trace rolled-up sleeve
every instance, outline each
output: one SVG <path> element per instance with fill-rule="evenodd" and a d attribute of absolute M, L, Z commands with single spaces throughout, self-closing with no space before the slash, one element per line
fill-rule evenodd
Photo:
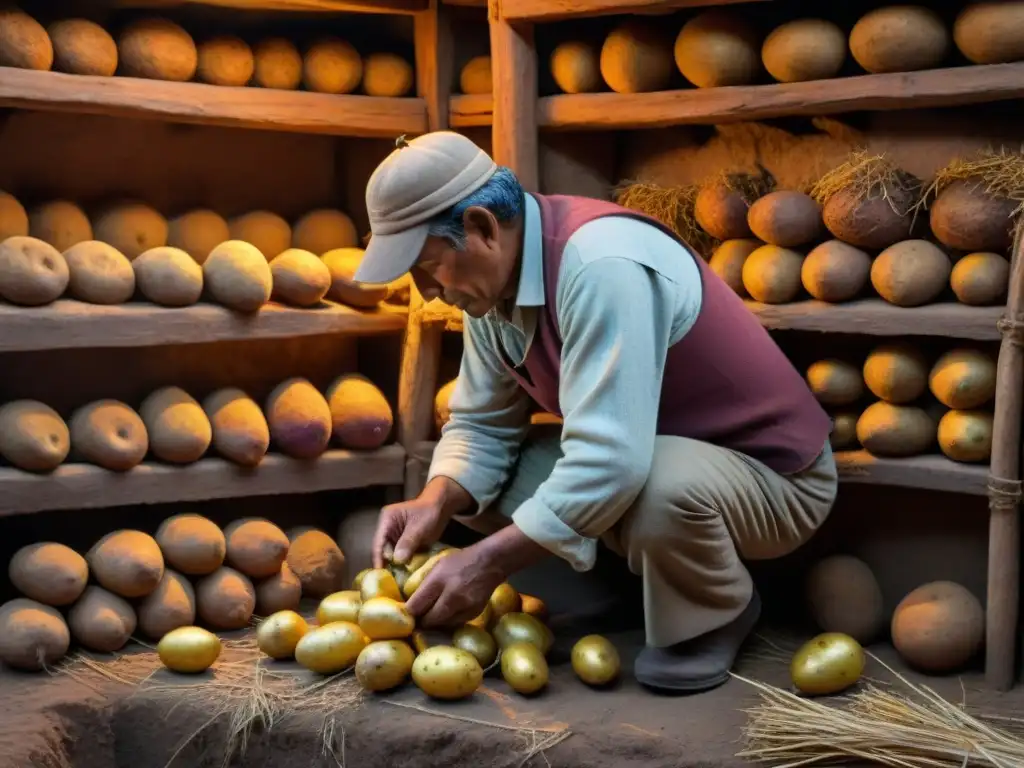
<path fill-rule="evenodd" d="M 493 333 L 485 324 L 467 318 L 463 334 L 464 347 L 458 379 L 450 400 L 450 419 L 444 427 L 428 473 L 428 481 L 438 476 L 448 477 L 464 488 L 477 501 L 478 511 L 490 505 L 500 493 L 518 456 L 519 449 L 529 424 L 530 398 L 511 376 L 498 356 L 496 341 L 488 336 Z"/>
<path fill-rule="evenodd" d="M 513 513 L 513 521 L 526 535 L 580 570 L 587 570 L 594 565 L 598 537 L 618 522 L 645 485 L 653 459 L 660 392 L 676 304 L 676 285 L 653 270 L 627 258 L 603 257 L 584 264 L 565 276 L 559 289 L 558 318 L 563 344 L 559 399 L 563 413 L 562 454 L 547 480 Z"/>

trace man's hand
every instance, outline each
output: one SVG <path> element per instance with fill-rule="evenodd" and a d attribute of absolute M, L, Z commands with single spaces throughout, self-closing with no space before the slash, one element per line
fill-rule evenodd
<path fill-rule="evenodd" d="M 439 560 L 406 604 L 407 609 L 423 627 L 451 627 L 469 622 L 482 612 L 494 590 L 507 578 L 503 570 L 487 557 L 480 544 L 468 548 L 455 552 Z"/>
<path fill-rule="evenodd" d="M 394 548 L 393 560 L 398 563 L 405 563 L 418 551 L 436 542 L 440 537 L 450 518 L 436 501 L 422 497 L 385 506 L 381 511 L 373 543 L 373 559 L 375 568 L 381 568 L 385 566 L 384 549 L 388 544 Z"/>

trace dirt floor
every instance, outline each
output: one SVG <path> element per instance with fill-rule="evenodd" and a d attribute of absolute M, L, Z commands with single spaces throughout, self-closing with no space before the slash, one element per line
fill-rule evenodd
<path fill-rule="evenodd" d="M 276 768 L 340 766 L 347 768 L 479 767 L 548 766 L 552 768 L 657 767 L 714 768 L 750 765 L 734 755 L 742 748 L 744 711 L 758 702 L 757 690 L 738 679 L 716 690 L 691 697 L 661 697 L 639 688 L 627 675 L 615 689 L 595 691 L 580 684 L 564 661 L 564 649 L 554 651 L 551 683 L 545 693 L 529 699 L 514 694 L 493 671 L 473 699 L 449 704 L 429 700 L 411 685 L 386 695 L 360 695 L 351 676 L 341 676 L 292 704 L 267 705 L 263 710 L 271 725 L 255 721 L 246 745 L 226 743 L 249 692 L 256 665 L 249 638 L 229 641 L 213 675 L 182 679 L 160 670 L 154 653 L 143 648 L 117 658 L 94 656 L 92 662 L 79 659 L 52 674 L 0 673 L 0 763 L 3 767 L 94 768 L 202 768 L 226 765 Z M 1002 716 L 1024 715 L 1024 689 L 1001 695 L 985 691 L 979 674 L 973 673 L 956 678 L 930 679 L 926 682 L 947 697 Z M 786 687 L 789 650 L 796 647 L 797 638 L 773 634 L 752 642 L 736 671 L 746 677 Z M 265 663 L 259 665 L 268 677 L 300 681 L 299 689 L 317 680 L 287 664 Z M 627 670 L 638 645 L 639 635 L 614 636 Z M 866 673 L 878 679 L 893 678 L 873 661 Z M 883 659 L 894 660 L 890 649 L 875 649 Z"/>

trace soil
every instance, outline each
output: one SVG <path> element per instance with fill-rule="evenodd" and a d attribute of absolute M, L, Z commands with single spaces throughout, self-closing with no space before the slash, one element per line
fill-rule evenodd
<path fill-rule="evenodd" d="M 688 697 L 662 697 L 641 689 L 627 674 L 640 637 L 636 634 L 611 636 L 623 653 L 624 680 L 611 690 L 592 691 L 575 679 L 560 648 L 553 653 L 551 683 L 545 692 L 531 699 L 516 695 L 492 672 L 472 699 L 455 703 L 432 702 L 411 685 L 386 695 L 367 696 L 334 712 L 333 756 L 325 754 L 322 712 L 306 712 L 257 729 L 244 751 L 225 762 L 226 717 L 216 718 L 212 702 L 163 693 L 159 697 L 100 676 L 34 675 L 0 671 L 0 765 L 21 768 L 212 768 L 224 765 L 283 768 L 312 768 L 322 766 L 412 768 L 422 766 L 549 766 L 553 768 L 618 767 L 728 768 L 750 765 L 734 755 L 740 749 L 745 708 L 756 704 L 757 694 L 747 683 L 735 679 L 716 690 Z M 1024 688 L 1003 695 L 986 690 L 977 672 L 954 677 L 926 679 L 928 684 L 946 696 L 1004 716 L 1024 712 Z M 774 638 L 772 646 L 756 640 L 735 670 L 747 678 L 787 686 L 787 656 L 775 648 L 795 648 L 798 638 Z M 524 762 L 535 742 L 549 734 L 539 729 L 570 728 L 567 739 Z M 876 652 L 889 662 L 895 661 L 891 650 L 884 647 Z M 152 664 L 152 651 L 142 649 L 136 657 Z M 876 664 L 868 673 L 877 679 L 887 674 Z"/>

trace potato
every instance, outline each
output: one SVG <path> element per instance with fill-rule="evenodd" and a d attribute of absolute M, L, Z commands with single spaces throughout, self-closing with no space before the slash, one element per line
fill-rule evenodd
<path fill-rule="evenodd" d="M 373 640 L 401 639 L 410 636 L 415 627 L 415 621 L 406 609 L 404 603 L 389 597 L 375 597 L 364 601 L 359 608 L 358 619 L 358 624 L 367 636 Z"/>
<path fill-rule="evenodd" d="M 105 535 L 88 552 L 86 557 L 91 575 L 106 590 L 125 598 L 142 598 L 155 591 L 163 578 L 165 566 L 162 553 L 155 539 L 148 534 L 135 530 L 118 530 Z"/>
<path fill-rule="evenodd" d="M 552 52 L 549 62 L 550 71 L 557 86 L 563 93 L 587 93 L 601 90 L 602 84 L 598 51 L 589 43 L 579 40 L 569 40 L 558 44 Z"/>
<path fill-rule="evenodd" d="M 1009 262 L 1001 254 L 981 252 L 965 255 L 954 264 L 950 276 L 950 285 L 959 302 L 972 306 L 1003 305 L 1007 294 L 1009 277 Z"/>
<path fill-rule="evenodd" d="M 990 194 L 984 189 L 984 181 L 977 179 L 955 181 L 941 191 L 930 207 L 930 227 L 937 240 L 949 248 L 966 251 L 988 251 L 1005 252 L 1009 250 L 1013 241 L 1014 214 L 1019 205 L 1018 201 Z"/>
<path fill-rule="evenodd" d="M 188 626 L 169 631 L 158 643 L 157 650 L 161 662 L 170 670 L 180 673 L 193 674 L 202 672 L 209 668 L 218 658 L 222 648 L 220 639 L 214 634 L 200 627 Z"/>
<path fill-rule="evenodd" d="M 173 516 L 164 520 L 155 534 L 155 539 L 161 550 L 167 566 L 187 575 L 204 575 L 214 572 L 222 565 L 226 554 L 226 539 L 220 528 L 210 520 L 199 515 L 186 513 Z"/>
<path fill-rule="evenodd" d="M 444 550 L 433 555 L 419 568 L 412 572 L 402 588 L 403 595 L 407 598 L 412 596 L 432 570 L 442 558 L 450 555 L 453 550 Z"/>
<path fill-rule="evenodd" d="M 28 213 L 19 201 L 12 194 L 0 191 L 0 242 L 14 236 L 29 236 L 29 222 Z"/>
<path fill-rule="evenodd" d="M 1024 59 L 1024 35 L 1019 34 L 1024 24 L 1024 2 L 1012 0 L 1001 2 L 978 2 L 967 4 L 960 12 L 953 25 L 953 39 L 960 52 L 973 64 L 989 64 L 1015 62 Z"/>
<path fill-rule="evenodd" d="M 304 594 L 315 597 L 322 597 L 338 591 L 344 586 L 345 557 L 342 551 L 330 536 L 319 530 L 312 529 L 303 532 L 291 539 L 286 562 L 300 581 Z"/>
<path fill-rule="evenodd" d="M 198 54 L 193 38 L 181 27 L 168 19 L 150 18 L 129 23 L 118 38 L 118 47 L 123 74 L 132 77 L 184 82 L 192 79 L 198 65 Z"/>
<path fill-rule="evenodd" d="M 799 294 L 801 286 L 801 271 L 804 257 L 799 252 L 771 245 L 765 245 L 754 250 L 746 259 L 742 268 L 742 279 L 745 290 L 754 300 L 770 304 L 783 304 L 793 301 Z"/>
<path fill-rule="evenodd" d="M 65 545 L 52 542 L 41 542 L 21 547 L 8 562 L 8 574 L 11 585 L 26 597 L 48 605 L 60 607 L 72 604 L 82 595 L 88 580 L 88 565 L 82 556 Z"/>
<path fill-rule="evenodd" d="M 388 290 L 387 285 L 355 283 L 354 275 L 364 256 L 364 250 L 359 248 L 338 248 L 324 253 L 323 260 L 331 274 L 331 287 L 326 296 L 333 301 L 357 308 L 373 308 L 386 298 Z"/>
<path fill-rule="evenodd" d="M 197 54 L 197 79 L 202 82 L 220 86 L 239 87 L 246 86 L 254 74 L 255 62 L 252 50 L 242 39 L 232 35 L 224 35 L 211 38 L 199 44 Z"/>
<path fill-rule="evenodd" d="M 524 594 L 520 594 L 522 605 L 522 612 L 533 617 L 542 622 L 546 620 L 547 616 L 547 607 L 543 600 L 533 596 Z"/>
<path fill-rule="evenodd" d="M 506 614 L 498 619 L 493 629 L 492 633 L 500 648 L 504 649 L 513 643 L 524 642 L 531 643 L 539 648 L 543 654 L 547 654 L 553 644 L 554 638 L 550 630 L 544 624 L 534 617 L 520 612 Z"/>
<path fill-rule="evenodd" d="M 371 691 L 383 691 L 392 689 L 403 683 L 410 674 L 415 658 L 413 650 L 404 642 L 396 640 L 382 640 L 371 642 L 362 650 L 356 660 L 355 675 L 363 689 Z"/>
<path fill-rule="evenodd" d="M 295 224 L 292 234 L 291 246 L 320 256 L 334 249 L 353 248 L 358 244 L 359 238 L 354 224 L 350 217 L 341 211 L 332 209 L 318 209 L 309 212 L 300 218 Z"/>
<path fill-rule="evenodd" d="M 805 244 L 819 237 L 822 231 L 821 207 L 808 195 L 800 192 L 786 190 L 778 190 L 760 198 L 750 206 L 747 217 L 749 226 L 754 236 L 769 244 L 787 248 Z"/>
<path fill-rule="evenodd" d="M 733 189 L 725 181 L 702 185 L 696 197 L 694 212 L 696 220 L 700 227 L 711 236 L 720 240 L 732 240 L 752 237 L 748 221 L 748 211 L 750 206 L 741 190 Z"/>
<path fill-rule="evenodd" d="M 929 389 L 939 402 L 951 409 L 974 409 L 984 405 L 994 398 L 995 393 L 997 366 L 993 356 L 980 350 L 969 348 L 959 348 L 947 352 L 938 359 L 932 368 L 928 378 Z"/>
<path fill-rule="evenodd" d="M 962 667 L 979 651 L 984 641 L 985 625 L 984 610 L 979 600 L 963 586 L 949 581 L 936 581 L 921 586 L 907 594 L 898 605 L 892 616 L 891 629 L 893 644 L 904 660 L 917 669 L 932 673 L 947 673 Z"/>
<path fill-rule="evenodd" d="M 58 413 L 44 403 L 28 400 L 15 400 L 0 406 L 0 455 L 13 466 L 26 471 L 41 472 L 51 471 L 64 462 L 70 450 L 70 435 L 68 427 Z"/>
<path fill-rule="evenodd" d="M 89 586 L 78 601 L 72 606 L 68 613 L 68 624 L 72 637 L 81 645 L 90 650 L 105 653 L 111 653 L 124 647 L 134 632 L 137 624 L 135 612 L 130 604 L 120 597 L 99 587 Z"/>
<path fill-rule="evenodd" d="M 861 398 L 864 392 L 864 382 L 859 368 L 845 361 L 836 359 L 827 359 L 813 363 L 807 370 L 806 378 L 810 389 L 821 404 L 832 406 L 849 405 Z"/>
<path fill-rule="evenodd" d="M 832 78 L 839 74 L 845 60 L 847 48 L 846 36 L 840 28 L 831 21 L 815 18 L 803 18 L 781 24 L 770 33 L 762 45 L 761 57 L 764 67 L 775 80 L 785 83 L 799 82 Z"/>
<path fill-rule="evenodd" d="M 77 459 L 114 471 L 127 471 L 141 463 L 148 450 L 148 435 L 144 422 L 135 411 L 120 401 L 105 399 L 87 404 L 74 411 L 69 423 L 71 445 Z"/>
<path fill-rule="evenodd" d="M 363 78 L 363 62 L 357 50 L 347 41 L 331 37 L 327 37 L 313 43 L 307 50 L 303 59 L 303 82 L 307 90 L 323 93 L 336 94 L 348 94 L 356 90 Z"/>
<path fill-rule="evenodd" d="M 332 422 L 331 433 L 334 442 L 345 448 L 359 450 L 371 450 L 382 446 L 390 435 L 394 421 L 391 406 L 378 388 L 365 376 L 355 373 L 342 375 L 331 384 L 326 394 Z"/>
<path fill-rule="evenodd" d="M 714 251 L 709 261 L 709 266 L 738 296 L 747 297 L 746 290 L 743 285 L 742 276 L 743 267 L 749 255 L 765 244 L 760 241 L 753 239 L 735 239 L 722 242 Z"/>
<path fill-rule="evenodd" d="M 96 23 L 85 19 L 64 19 L 50 24 L 47 30 L 53 47 L 54 55 L 53 65 L 55 70 L 71 74 L 110 77 L 115 74 L 118 63 L 117 45 L 108 32 Z"/>
<path fill-rule="evenodd" d="M 491 94 L 493 89 L 492 80 L 492 64 L 490 56 L 484 55 L 472 58 L 461 68 L 459 76 L 459 85 L 461 93 L 472 95 Z"/>
<path fill-rule="evenodd" d="M 79 242 L 93 239 L 93 230 L 89 219 L 79 206 L 66 201 L 55 201 L 35 207 L 29 213 L 29 235 L 47 243 L 61 253 Z"/>
<path fill-rule="evenodd" d="M 54 57 L 53 46 L 45 28 L 30 16 L 12 7 L 0 8 L 0 67 L 12 67 L 43 71 L 51 70 Z"/>
<path fill-rule="evenodd" d="M 412 677 L 415 684 L 427 695 L 441 700 L 453 700 L 466 698 L 476 691 L 483 679 L 483 670 L 474 656 L 466 651 L 448 646 L 439 645 L 428 648 L 417 656 L 412 667 Z"/>
<path fill-rule="evenodd" d="M 801 282 L 809 294 L 818 300 L 834 303 L 847 301 L 856 297 L 868 283 L 871 267 L 871 257 L 862 250 L 837 240 L 830 240 L 813 248 L 804 259 L 801 271 Z"/>
<path fill-rule="evenodd" d="M 454 632 L 452 639 L 452 645 L 473 655 L 482 668 L 488 668 L 497 659 L 498 647 L 496 641 L 483 627 L 467 624 Z"/>
<path fill-rule="evenodd" d="M 435 396 L 434 403 L 434 422 L 436 431 L 439 436 L 444 426 L 449 420 L 451 415 L 450 404 L 450 400 L 458 380 L 457 377 L 446 383 L 440 388 Z"/>
<path fill-rule="evenodd" d="M 810 695 L 826 695 L 838 693 L 858 682 L 864 670 L 866 658 L 863 649 L 855 639 L 842 633 L 833 632 L 819 635 L 806 643 L 795 653 L 790 666 L 790 673 L 793 684 L 800 692 Z"/>
<path fill-rule="evenodd" d="M 131 263 L 139 293 L 153 303 L 168 307 L 181 307 L 193 305 L 201 298 L 203 287 L 203 272 L 199 264 L 185 251 L 172 247 L 157 247 L 144 252 Z"/>
<path fill-rule="evenodd" d="M 369 573 L 376 569 L 370 568 L 366 568 L 357 573 L 353 580 L 353 589 L 361 592 L 362 583 L 364 579 Z"/>
<path fill-rule="evenodd" d="M 393 98 L 407 96 L 412 88 L 414 80 L 413 67 L 403 58 L 394 54 L 377 52 L 369 55 L 363 65 L 363 91 L 368 96 Z"/>
<path fill-rule="evenodd" d="M 502 583 L 492 593 L 489 599 L 488 604 L 491 609 L 492 617 L 492 621 L 496 622 L 508 613 L 520 613 L 522 608 L 522 601 L 518 592 L 509 583 Z"/>
<path fill-rule="evenodd" d="M 292 230 L 288 222 L 278 215 L 267 211 L 257 210 L 230 219 L 228 223 L 231 239 L 247 243 L 256 248 L 268 262 L 291 246 Z"/>
<path fill-rule="evenodd" d="M 987 411 L 973 410 L 949 410 L 939 421 L 937 435 L 940 449 L 950 459 L 960 462 L 987 462 L 991 456 L 993 424 L 993 414 Z"/>
<path fill-rule="evenodd" d="M 13 668 L 28 671 L 39 671 L 58 661 L 66 654 L 70 644 L 70 631 L 61 614 L 53 608 L 32 600 L 18 598 L 3 604 L 0 608 L 0 661 Z"/>
<path fill-rule="evenodd" d="M 869 643 L 878 637 L 886 620 L 885 608 L 881 588 L 873 572 L 863 561 L 848 555 L 834 555 L 818 561 L 808 572 L 806 583 L 806 594 L 812 618 L 821 630 L 828 633 L 842 633 L 861 643 Z"/>
<path fill-rule="evenodd" d="M 224 565 L 213 573 L 198 580 L 195 585 L 198 618 L 212 628 L 218 630 L 232 630 L 241 629 L 247 626 L 255 608 L 255 590 L 250 580 L 241 573 Z"/>
<path fill-rule="evenodd" d="M 666 35 L 662 27 L 642 19 L 633 18 L 618 24 L 606 37 L 600 52 L 600 69 L 602 77 L 610 89 L 618 93 L 635 93 L 664 90 L 671 84 L 673 69 L 673 55 L 671 38 Z"/>
<path fill-rule="evenodd" d="M 319 604 L 316 614 L 317 621 L 321 626 L 336 621 L 344 621 L 352 623 L 358 623 L 358 615 L 362 602 L 359 590 L 344 590 L 326 596 Z"/>
<path fill-rule="evenodd" d="M 935 12 L 924 6 L 898 5 L 874 9 L 861 17 L 850 32 L 849 45 L 852 56 L 863 69 L 870 73 L 903 72 L 939 67 L 949 52 L 951 39 L 941 17 Z"/>
<path fill-rule="evenodd" d="M 294 652 L 295 660 L 305 668 L 323 675 L 335 674 L 353 666 L 362 650 L 368 645 L 369 639 L 357 625 L 346 622 L 334 622 L 311 630 L 299 640 Z"/>
<path fill-rule="evenodd" d="M 837 192 L 829 197 L 822 210 L 822 216 L 825 226 L 834 237 L 850 245 L 871 250 L 885 249 L 909 237 L 912 229 L 913 217 L 904 213 L 914 201 L 909 199 L 909 193 L 893 192 L 889 200 L 876 193 L 865 196 L 851 186 Z"/>
<path fill-rule="evenodd" d="M 365 602 L 376 597 L 387 597 L 400 602 L 403 597 L 392 574 L 385 568 L 379 569 L 372 569 L 363 575 L 358 586 L 362 601 Z"/>
<path fill-rule="evenodd" d="M 515 691 L 523 695 L 530 695 L 536 693 L 547 685 L 549 676 L 548 666 L 543 653 L 534 645 L 528 642 L 516 642 L 503 648 L 501 656 L 501 669 L 503 678 Z"/>
<path fill-rule="evenodd" d="M 212 440 L 212 427 L 200 404 L 185 391 L 177 387 L 163 387 L 150 394 L 140 406 L 140 415 L 146 426 L 151 451 L 160 460 L 176 464 L 188 464 L 199 460 L 204 455 Z"/>
<path fill-rule="evenodd" d="M 8 302 L 25 306 L 39 306 L 53 302 L 63 294 L 69 282 L 69 268 L 63 257 L 54 247 L 43 241 L 32 237 L 14 236 L 0 242 L 0 297 Z"/>
<path fill-rule="evenodd" d="M 889 247 L 876 257 L 871 268 L 871 283 L 880 296 L 894 305 L 905 307 L 921 306 L 935 300 L 946 286 L 952 267 L 949 257 L 936 246 L 926 240 L 907 240 Z"/>
<path fill-rule="evenodd" d="M 923 354 L 916 348 L 905 343 L 895 342 L 879 346 L 871 351 L 865 361 L 863 369 L 863 378 L 869 390 L 877 397 L 890 403 L 905 404 L 917 399 L 927 389 L 929 366 Z"/>
<path fill-rule="evenodd" d="M 93 226 L 95 239 L 109 244 L 126 256 L 129 260 L 133 260 L 149 249 L 167 245 L 168 223 L 162 215 L 148 205 L 130 202 L 111 206 L 99 215 Z"/>
<path fill-rule="evenodd" d="M 267 616 L 280 610 L 297 610 L 300 604 L 302 593 L 302 586 L 299 579 L 285 561 L 279 572 L 255 584 L 256 598 L 256 614 Z"/>
<path fill-rule="evenodd" d="M 760 41 L 756 32 L 740 14 L 722 9 L 715 9 L 699 13 L 683 25 L 675 41 L 674 54 L 675 62 L 679 70 L 688 81 L 699 88 L 707 88 L 750 84 L 755 81 L 760 71 Z"/>
<path fill-rule="evenodd" d="M 148 636 L 158 640 L 171 631 L 180 627 L 193 625 L 196 617 L 196 599 L 194 590 L 190 582 L 184 576 L 166 568 L 164 575 L 156 590 L 143 599 L 138 606 L 137 616 L 139 629 Z"/>
<path fill-rule="evenodd" d="M 272 441 L 278 450 L 291 457 L 301 459 L 316 459 L 327 449 L 331 436 L 331 412 L 326 399 L 308 380 L 298 377 L 281 382 L 271 393 L 267 400 L 265 411 Z"/>
<path fill-rule="evenodd" d="M 293 658 L 298 643 L 309 631 L 309 627 L 305 619 L 293 610 L 284 610 L 273 613 L 258 624 L 256 635 L 258 649 L 271 658 L 280 660 Z"/>
<path fill-rule="evenodd" d="M 231 236 L 227 221 L 217 213 L 206 209 L 197 209 L 181 215 L 171 220 L 168 225 L 167 245 L 185 252 L 199 265 L 203 264 L 212 250 L 218 245 L 231 239 Z"/>
<path fill-rule="evenodd" d="M 869 406 L 861 415 L 857 423 L 857 437 L 864 449 L 875 456 L 886 457 L 904 457 L 918 455 L 928 452 L 935 443 L 937 427 L 936 423 L 926 411 L 918 407 L 892 404 L 880 401 Z"/>
<path fill-rule="evenodd" d="M 230 240 L 216 246 L 202 265 L 204 284 L 214 301 L 236 311 L 249 313 L 258 311 L 270 298 L 272 290 L 272 273 L 263 253 L 251 244 L 238 240 Z"/>
<path fill-rule="evenodd" d="M 621 667 L 620 657 L 616 648 L 607 638 L 599 635 L 588 635 L 576 642 L 571 651 L 571 662 L 573 670 L 583 682 L 593 686 L 600 686 L 608 684 L 618 677 Z"/>
<path fill-rule="evenodd" d="M 260 518 L 243 518 L 233 522 L 225 528 L 226 548 L 226 562 L 231 566 L 247 576 L 255 578 L 269 577 L 279 572 L 288 555 L 289 547 L 288 538 L 280 528 L 268 520 Z"/>
<path fill-rule="evenodd" d="M 270 443 L 270 431 L 265 417 L 258 404 L 238 388 L 225 388 L 212 393 L 203 402 L 203 408 L 211 422 L 213 447 L 219 455 L 228 460 L 243 466 L 257 466 L 266 454 Z"/>
<path fill-rule="evenodd" d="M 262 87 L 285 90 L 296 90 L 301 83 L 303 63 L 301 54 L 291 41 L 281 38 L 269 38 L 261 41 L 254 46 L 255 67 L 254 72 L 254 83 Z"/>
<path fill-rule="evenodd" d="M 272 294 L 279 302 L 299 307 L 311 307 L 316 305 L 323 299 L 331 285 L 331 276 L 329 270 L 322 260 L 311 252 L 294 248 L 290 248 L 282 252 L 270 262 L 272 278 Z"/>

